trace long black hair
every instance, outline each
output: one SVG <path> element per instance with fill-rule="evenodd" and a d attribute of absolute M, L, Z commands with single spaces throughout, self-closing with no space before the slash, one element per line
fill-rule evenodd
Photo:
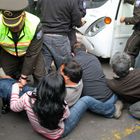
<path fill-rule="evenodd" d="M 65 108 L 65 104 L 64 101 L 66 94 L 65 83 L 63 77 L 57 72 L 53 72 L 44 77 L 40 83 L 37 88 L 36 95 L 36 100 L 34 104 L 33 105 L 33 110 L 37 116 L 39 121 L 40 125 L 50 130 L 53 130 L 59 128 L 58 123 L 59 125 L 59 122 L 63 116 Z"/>

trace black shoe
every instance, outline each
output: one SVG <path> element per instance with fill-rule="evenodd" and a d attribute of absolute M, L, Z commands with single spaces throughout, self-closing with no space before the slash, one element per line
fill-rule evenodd
<path fill-rule="evenodd" d="M 5 106 L 2 106 L 1 114 L 2 112 L 2 114 L 6 114 L 10 111 L 10 107 L 7 105 L 3 105 Z"/>

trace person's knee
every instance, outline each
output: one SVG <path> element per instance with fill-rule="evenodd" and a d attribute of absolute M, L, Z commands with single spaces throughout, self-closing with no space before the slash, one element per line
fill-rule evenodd
<path fill-rule="evenodd" d="M 92 100 L 93 100 L 92 97 L 88 96 L 84 96 L 80 98 L 80 101 L 83 102 L 89 106 Z"/>

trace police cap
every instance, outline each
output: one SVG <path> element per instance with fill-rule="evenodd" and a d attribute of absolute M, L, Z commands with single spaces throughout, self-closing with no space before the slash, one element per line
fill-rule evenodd
<path fill-rule="evenodd" d="M 0 7 L 2 15 L 2 20 L 5 25 L 9 27 L 13 27 L 18 26 L 21 22 L 23 18 L 24 10 L 28 5 L 28 0 L 0 0 Z"/>

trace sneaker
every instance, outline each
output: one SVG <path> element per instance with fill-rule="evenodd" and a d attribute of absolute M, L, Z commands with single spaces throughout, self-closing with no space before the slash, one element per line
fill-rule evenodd
<path fill-rule="evenodd" d="M 122 101 L 118 100 L 117 101 L 115 104 L 115 109 L 114 118 L 118 119 L 118 117 L 119 119 L 122 113 L 123 105 Z"/>

